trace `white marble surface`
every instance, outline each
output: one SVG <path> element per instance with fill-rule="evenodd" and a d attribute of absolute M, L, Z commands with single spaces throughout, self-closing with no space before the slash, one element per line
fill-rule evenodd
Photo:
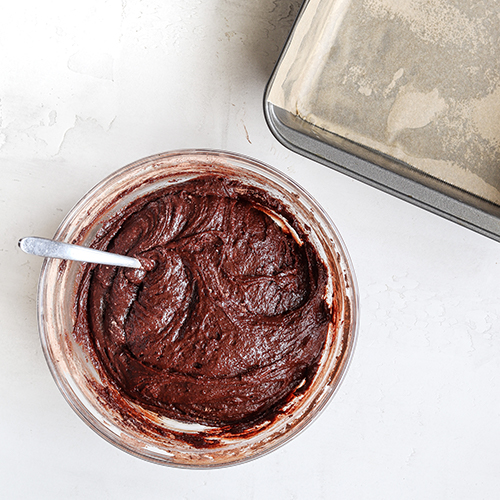
<path fill-rule="evenodd" d="M 3 2 L 0 20 L 0 341 L 0 498 L 29 498 L 304 499 L 499 498 L 500 481 L 500 244 L 353 180 L 288 151 L 273 138 L 264 121 L 262 107 L 263 90 L 299 7 L 299 0 L 209 0 L 122 0 L 50 1 L 20 0 Z M 186 147 L 221 148 L 243 153 L 272 164 L 298 181 L 324 206 L 342 233 L 354 263 L 360 288 L 361 312 L 359 340 L 351 368 L 337 396 L 316 422 L 291 443 L 269 455 L 245 465 L 214 471 L 185 471 L 153 465 L 115 449 L 89 429 L 68 406 L 54 384 L 41 351 L 36 324 L 36 289 L 41 260 L 20 253 L 17 238 L 29 235 L 52 236 L 67 211 L 90 188 L 113 170 L 149 154 Z"/>

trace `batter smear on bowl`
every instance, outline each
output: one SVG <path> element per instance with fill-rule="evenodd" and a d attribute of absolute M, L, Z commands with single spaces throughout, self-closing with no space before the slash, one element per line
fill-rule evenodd
<path fill-rule="evenodd" d="M 271 418 L 298 392 L 306 390 L 316 371 L 334 313 L 326 302 L 327 270 L 307 236 L 280 202 L 260 189 L 216 175 L 206 175 L 144 195 L 123 209 L 97 235 L 92 246 L 142 259 L 144 270 L 87 265 L 78 286 L 76 334 L 89 345 L 100 367 L 121 394 L 148 410 L 180 421 L 238 428 Z"/>

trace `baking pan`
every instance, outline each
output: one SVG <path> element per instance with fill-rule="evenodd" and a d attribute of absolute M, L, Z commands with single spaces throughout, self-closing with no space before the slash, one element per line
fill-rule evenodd
<path fill-rule="evenodd" d="M 496 240 L 500 241 L 500 7 L 494 0 L 477 3 L 466 0 L 310 0 L 304 3 L 266 89 L 264 104 L 266 119 L 276 138 L 290 149 Z"/>

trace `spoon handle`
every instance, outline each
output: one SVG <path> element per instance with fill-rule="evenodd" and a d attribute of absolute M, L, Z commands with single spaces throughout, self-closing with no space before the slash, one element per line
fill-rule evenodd
<path fill-rule="evenodd" d="M 89 248 L 38 237 L 27 237 L 19 240 L 18 245 L 24 252 L 43 257 L 47 257 L 102 264 L 106 265 L 127 267 L 141 269 L 142 266 L 139 260 L 135 258 Z"/>

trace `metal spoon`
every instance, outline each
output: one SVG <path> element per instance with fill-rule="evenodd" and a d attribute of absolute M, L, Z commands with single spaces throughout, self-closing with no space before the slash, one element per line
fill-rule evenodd
<path fill-rule="evenodd" d="M 19 240 L 18 245 L 24 252 L 43 257 L 47 257 L 102 264 L 106 265 L 128 267 L 138 269 L 143 269 L 139 260 L 135 258 L 108 252 L 93 249 L 77 245 L 65 243 L 38 237 L 27 237 Z"/>

